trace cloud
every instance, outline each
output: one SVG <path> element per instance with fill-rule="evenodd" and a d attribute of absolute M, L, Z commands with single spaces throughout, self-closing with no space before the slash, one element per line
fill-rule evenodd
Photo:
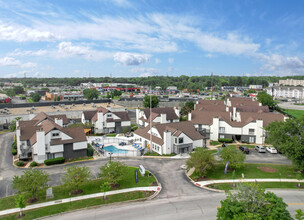
<path fill-rule="evenodd" d="M 168 61 L 171 65 L 174 61 L 174 58 L 169 58 Z"/>
<path fill-rule="evenodd" d="M 25 68 L 33 68 L 37 66 L 37 64 L 35 63 L 29 62 L 25 63 L 21 63 L 21 61 L 14 59 L 16 58 L 10 57 L 5 57 L 1 59 L 0 60 L 0 66 L 13 66 Z"/>
<path fill-rule="evenodd" d="M 161 60 L 157 58 L 153 59 L 155 60 L 155 64 L 157 64 L 161 62 Z"/>
<path fill-rule="evenodd" d="M 12 56 L 43 56 L 48 54 L 48 51 L 46 50 L 31 51 L 27 50 L 29 51 L 22 51 L 18 49 L 15 50 L 7 55 Z"/>
<path fill-rule="evenodd" d="M 304 60 L 296 56 L 291 56 L 287 57 L 277 54 L 273 54 L 269 55 L 260 55 L 259 57 L 264 63 L 261 69 L 281 74 L 287 74 L 285 75 L 292 74 L 303 74 L 304 70 Z"/>
<path fill-rule="evenodd" d="M 139 77 L 145 77 L 154 76 L 158 74 L 159 74 L 159 70 L 154 68 L 135 68 L 131 69 L 132 74 L 133 73 L 135 73 L 139 74 Z"/>
<path fill-rule="evenodd" d="M 119 52 L 114 54 L 114 61 L 120 62 L 119 63 L 127 66 L 130 65 L 138 65 L 149 62 L 149 58 L 150 56 L 146 54 L 127 53 L 125 53 L 127 52 Z"/>
<path fill-rule="evenodd" d="M 6 41 L 7 40 L 11 40 L 19 42 L 30 41 L 51 41 L 59 38 L 59 36 L 54 36 L 56 35 L 48 31 L 44 31 L 34 28 L 13 24 L 8 25 L 0 21 L 0 40 Z"/>

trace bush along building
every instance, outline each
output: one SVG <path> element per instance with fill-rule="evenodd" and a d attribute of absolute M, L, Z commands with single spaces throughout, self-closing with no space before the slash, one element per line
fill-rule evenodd
<path fill-rule="evenodd" d="M 102 107 L 98 107 L 96 110 L 92 111 L 84 111 L 81 119 L 83 124 L 87 123 L 91 123 L 92 125 L 92 129 L 94 133 L 121 133 L 125 131 L 130 131 L 131 129 L 131 122 L 129 118 L 128 113 L 127 111 L 121 108 L 112 108 L 108 107 L 106 108 Z"/>
<path fill-rule="evenodd" d="M 258 101 L 254 101 L 250 98 L 229 98 L 226 100 L 199 100 L 195 106 L 195 110 L 188 114 L 188 120 L 192 122 L 197 131 L 207 138 L 216 141 L 223 138 L 228 139 L 232 139 L 237 141 L 250 143 L 263 144 L 265 140 L 265 135 L 264 128 L 270 123 L 274 121 L 284 121 L 286 118 L 282 114 L 274 112 L 269 112 L 269 108 L 267 106 L 263 106 Z"/>
<path fill-rule="evenodd" d="M 150 109 L 148 108 L 142 109 L 142 110 L 138 108 L 136 110 L 136 123 L 141 127 L 145 127 L 149 125 L 151 120 L 153 124 L 154 123 L 158 123 L 163 124 L 168 123 L 179 122 L 180 112 L 179 108 L 173 107 L 164 107 L 162 108 L 152 108 L 151 111 L 151 116 L 150 113 Z"/>
<path fill-rule="evenodd" d="M 54 115 L 50 116 L 44 113 L 40 113 L 30 120 L 17 122 L 16 136 L 17 144 L 17 155 L 20 160 L 32 160 L 38 163 L 42 163 L 46 160 L 62 157 L 66 159 L 70 159 L 87 156 L 87 138 L 82 127 L 67 128 L 68 121 L 66 115 Z"/>
<path fill-rule="evenodd" d="M 148 126 L 144 128 L 140 128 L 135 131 L 135 135 L 136 141 L 148 151 L 152 151 L 157 153 L 161 155 L 165 154 L 169 154 L 176 153 L 176 154 L 183 153 L 187 153 L 191 152 L 195 149 L 193 148 L 202 147 L 205 145 L 204 137 L 196 130 L 191 122 L 187 121 L 182 121 L 184 122 L 168 123 L 162 124 L 154 122 L 152 126 Z M 152 143 L 150 147 L 150 134 L 152 134 Z"/>

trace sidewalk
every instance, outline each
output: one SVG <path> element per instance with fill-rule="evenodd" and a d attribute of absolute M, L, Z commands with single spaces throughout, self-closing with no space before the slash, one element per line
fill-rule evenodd
<path fill-rule="evenodd" d="M 161 186 L 153 186 L 149 187 L 138 187 L 126 189 L 110 191 L 105 193 L 98 193 L 81 196 L 80 196 L 69 198 L 47 202 L 31 205 L 30 205 L 23 209 L 23 211 L 40 208 L 48 206 L 66 203 L 93 198 L 102 197 L 105 195 L 107 196 L 117 194 L 129 192 L 140 191 L 152 191 L 156 192 L 161 190 Z M 21 210 L 18 208 L 12 208 L 14 209 L 9 209 L 0 211 L 0 216 L 5 215 L 7 215 L 19 212 Z"/>
<path fill-rule="evenodd" d="M 229 179 L 227 180 L 213 180 L 193 182 L 196 185 L 202 188 L 207 189 L 212 191 L 223 192 L 224 192 L 224 190 L 220 190 L 212 189 L 208 187 L 207 186 L 211 184 L 231 183 L 249 182 L 293 182 L 297 183 L 299 182 L 304 183 L 304 180 L 290 179 Z"/>

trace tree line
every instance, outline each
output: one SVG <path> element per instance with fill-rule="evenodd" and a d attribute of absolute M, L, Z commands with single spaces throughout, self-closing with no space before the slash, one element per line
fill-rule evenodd
<path fill-rule="evenodd" d="M 159 85 L 162 89 L 166 89 L 169 86 L 176 86 L 178 90 L 187 89 L 194 90 L 198 89 L 202 90 L 206 87 L 217 86 L 217 87 L 226 86 L 238 86 L 261 85 L 265 87 L 270 83 L 278 82 L 279 80 L 289 78 L 304 80 L 304 76 L 292 76 L 287 77 L 269 76 L 253 76 L 249 77 L 245 76 L 220 76 L 216 75 L 212 76 L 190 76 L 182 75 L 177 77 L 169 76 L 162 76 L 140 77 L 96 77 L 68 78 L 9 78 L 11 79 L 4 78 L 0 78 L 0 87 L 4 82 L 21 83 L 25 86 L 23 87 L 42 86 L 42 85 L 49 86 L 61 86 L 65 85 L 70 86 L 77 86 L 81 83 L 91 82 L 94 83 L 125 83 L 136 84 L 140 86 L 150 86 L 154 88 Z"/>

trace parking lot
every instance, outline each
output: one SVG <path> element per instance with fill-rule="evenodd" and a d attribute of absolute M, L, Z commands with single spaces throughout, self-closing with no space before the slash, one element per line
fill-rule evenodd
<path fill-rule="evenodd" d="M 261 153 L 257 152 L 254 148 L 251 148 L 249 154 L 246 154 L 246 158 L 245 162 L 250 163 L 263 163 L 282 164 L 292 164 L 291 160 L 287 159 L 284 155 L 278 153 L 276 154 L 272 154 L 267 151 L 266 153 Z"/>

